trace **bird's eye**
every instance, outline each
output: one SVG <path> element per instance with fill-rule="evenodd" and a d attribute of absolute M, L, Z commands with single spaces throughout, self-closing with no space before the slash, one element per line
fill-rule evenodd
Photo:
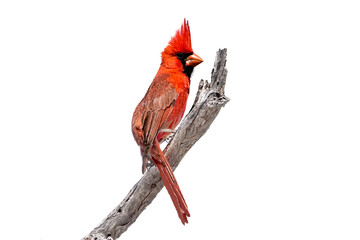
<path fill-rule="evenodd" d="M 176 55 L 179 60 L 180 58 L 180 60 L 184 58 L 184 53 L 177 53 L 177 55 Z"/>

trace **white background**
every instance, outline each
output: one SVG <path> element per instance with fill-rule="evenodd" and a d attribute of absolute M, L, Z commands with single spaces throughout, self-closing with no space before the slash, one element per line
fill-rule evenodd
<path fill-rule="evenodd" d="M 193 73 L 188 109 L 192 104 L 200 78 L 209 79 L 216 51 L 220 48 L 228 48 L 228 74 L 226 95 L 232 99 L 221 112 L 207 133 L 189 152 L 175 173 L 189 207 L 191 215 L 188 225 L 182 226 L 166 190 L 162 191 L 121 239 L 279 239 L 360 239 L 360 115 L 359 111 L 360 51 L 360 7 L 354 1 L 202 1 L 88 1 L 0 1 L 0 219 L 1 239 L 53 240 L 80 239 L 96 226 L 124 197 L 141 176 L 141 158 L 130 129 L 132 113 L 158 70 L 160 54 L 185 17 L 189 20 L 194 51 L 205 60 Z"/>

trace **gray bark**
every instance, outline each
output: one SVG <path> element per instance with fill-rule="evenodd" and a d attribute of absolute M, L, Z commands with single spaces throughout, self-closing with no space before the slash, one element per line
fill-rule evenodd
<path fill-rule="evenodd" d="M 165 149 L 164 153 L 174 171 L 188 150 L 203 136 L 221 109 L 229 100 L 224 94 L 227 73 L 226 64 L 227 49 L 220 49 L 217 53 L 211 76 L 211 82 L 201 80 L 199 84 L 198 90 L 195 101 L 190 111 L 183 120 Z M 119 238 L 138 217 L 153 200 L 163 187 L 159 173 L 156 167 L 151 167 L 134 186 L 120 204 L 94 229 L 82 240 L 94 240 L 115 239 Z"/>

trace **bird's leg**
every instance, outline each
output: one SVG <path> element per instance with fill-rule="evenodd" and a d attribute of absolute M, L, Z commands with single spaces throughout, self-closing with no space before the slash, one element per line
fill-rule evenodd
<path fill-rule="evenodd" d="M 158 132 L 172 133 L 173 133 L 176 131 L 172 129 L 162 129 Z"/>

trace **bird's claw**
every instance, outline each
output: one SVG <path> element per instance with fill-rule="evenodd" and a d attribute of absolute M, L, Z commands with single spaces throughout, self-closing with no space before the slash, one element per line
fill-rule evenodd
<path fill-rule="evenodd" d="M 169 134 L 165 139 L 165 140 L 168 144 L 169 142 L 173 137 L 176 131 L 177 130 L 169 129 L 161 129 L 160 132 L 162 132 L 169 133 Z"/>
<path fill-rule="evenodd" d="M 142 171 L 143 175 L 145 172 L 146 171 L 147 171 L 154 165 L 152 161 L 150 156 L 146 154 L 142 155 L 143 162 L 142 169 Z"/>
<path fill-rule="evenodd" d="M 175 131 L 172 132 L 167 136 L 165 140 L 167 142 L 165 143 L 169 143 L 172 139 L 175 133 Z"/>
<path fill-rule="evenodd" d="M 146 165 L 146 170 L 148 171 L 153 165 L 154 167 L 154 163 L 152 161 L 148 161 Z"/>

